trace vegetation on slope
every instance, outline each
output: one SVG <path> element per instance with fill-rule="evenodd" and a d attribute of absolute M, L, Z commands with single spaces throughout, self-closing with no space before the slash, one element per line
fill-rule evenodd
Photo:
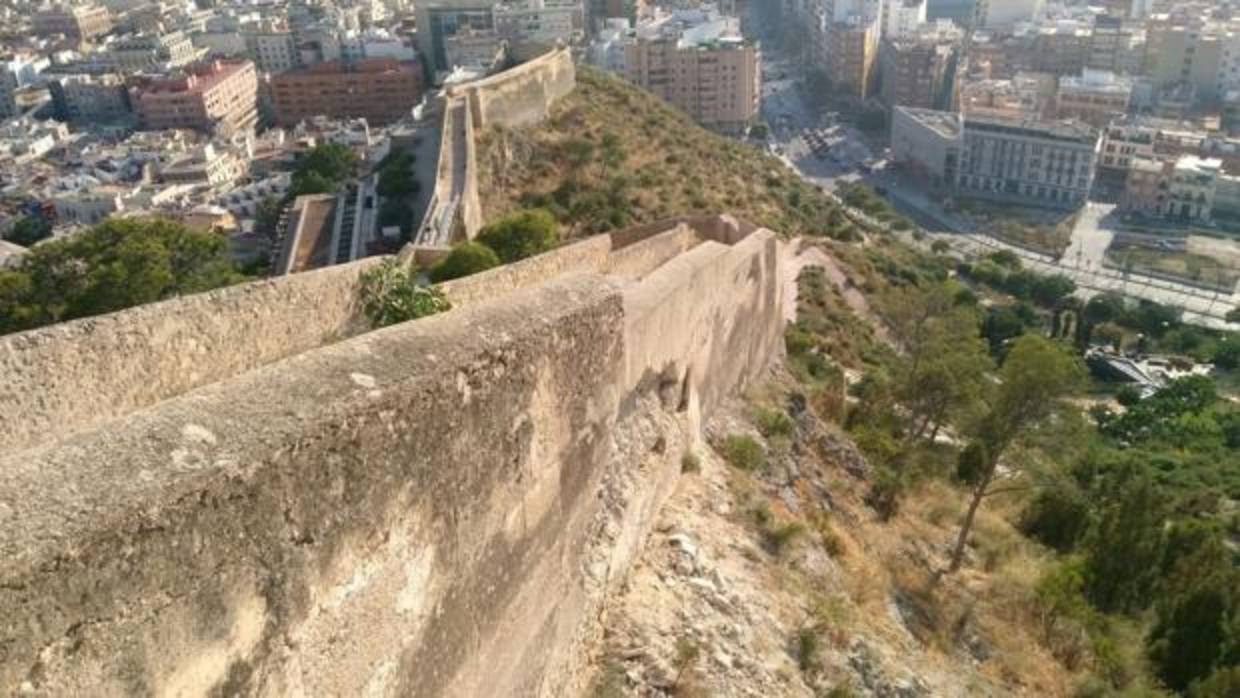
<path fill-rule="evenodd" d="M 704 130 L 674 107 L 618 78 L 583 65 L 578 68 L 577 89 L 554 107 L 548 122 L 536 128 L 516 129 L 492 128 L 481 133 L 478 156 L 480 176 L 479 185 L 487 220 L 520 207 L 546 208 L 568 227 L 569 236 L 595 233 L 681 215 L 729 213 L 788 235 L 806 234 L 846 238 L 855 234 L 850 223 L 821 191 L 801 181 L 777 159 L 752 147 Z"/>
<path fill-rule="evenodd" d="M 886 526 L 904 530 L 919 518 L 952 532 L 922 529 L 940 552 L 962 542 L 958 559 L 941 552 L 921 571 L 911 599 L 925 618 L 938 618 L 952 632 L 949 609 L 965 605 L 977 619 L 1024 624 L 1001 631 L 1026 637 L 995 658 L 1016 674 L 1004 681 L 1026 681 L 1014 667 L 1050 654 L 1077 686 L 1076 695 L 1231 695 L 1240 673 L 1240 572 L 1236 558 L 1236 495 L 1231 476 L 1240 471 L 1240 439 L 1234 434 L 1240 410 L 1218 396 L 1209 378 L 1182 379 L 1149 398 L 1125 397 L 1123 410 L 1082 407 L 1056 397 L 1071 389 L 1081 341 L 1102 316 L 1134 326 L 1157 325 L 1162 338 L 1186 331 L 1173 319 L 1165 323 L 1158 309 L 1122 306 L 1110 313 L 1078 303 L 1042 279 L 1013 279 L 1018 267 L 999 273 L 968 271 L 981 284 L 970 289 L 949 278 L 947 260 L 904 260 L 884 267 L 873 297 L 901 351 L 867 352 L 862 377 L 851 389 L 855 400 L 839 417 L 876 468 L 866 500 Z M 800 320 L 787 336 L 790 362 L 815 407 L 825 401 L 812 399 L 834 367 L 855 368 L 829 350 L 848 323 L 823 318 L 847 312 L 809 271 L 803 279 Z M 1018 305 L 1024 308 L 1014 333 L 994 336 L 996 311 Z M 1058 324 L 1064 310 L 1084 316 L 1076 332 Z M 868 250 L 854 262 L 861 269 L 876 256 Z M 990 308 L 977 304 L 979 294 L 987 294 Z"/>

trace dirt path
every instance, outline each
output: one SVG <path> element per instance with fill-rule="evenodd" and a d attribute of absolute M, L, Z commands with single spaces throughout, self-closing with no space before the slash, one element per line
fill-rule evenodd
<path fill-rule="evenodd" d="M 823 269 L 827 278 L 841 293 L 848 307 L 861 318 L 872 326 L 877 336 L 884 342 L 891 342 L 886 326 L 872 309 L 864 294 L 848 282 L 847 276 L 835 259 L 823 249 L 809 243 L 802 238 L 792 239 L 784 248 L 783 270 L 783 309 L 785 320 L 790 323 L 796 321 L 798 289 L 797 280 L 802 270 L 813 265 Z"/>

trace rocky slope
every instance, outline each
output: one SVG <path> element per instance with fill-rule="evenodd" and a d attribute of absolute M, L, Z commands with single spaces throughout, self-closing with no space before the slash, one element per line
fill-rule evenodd
<path fill-rule="evenodd" d="M 1067 696 L 1072 678 L 1035 642 L 1028 580 L 1037 561 L 997 510 L 980 525 L 971 571 L 952 577 L 938 577 L 954 534 L 960 503 L 956 492 L 942 484 L 925 484 L 891 521 L 881 521 L 865 500 L 872 478 L 864 459 L 844 434 L 809 408 L 801 387 L 783 365 L 772 366 L 768 383 L 732 403 L 707 425 L 706 444 L 691 457 L 623 589 L 609 601 L 603 621 L 606 635 L 589 696 L 869 696 L 900 698 L 939 696 Z M 738 468 L 733 450 L 738 437 L 748 437 L 761 446 L 766 465 Z M 789 269 L 833 260 L 816 249 Z M 790 416 L 786 423 L 770 419 L 778 411 Z M 843 299 L 844 279 L 835 280 Z"/>

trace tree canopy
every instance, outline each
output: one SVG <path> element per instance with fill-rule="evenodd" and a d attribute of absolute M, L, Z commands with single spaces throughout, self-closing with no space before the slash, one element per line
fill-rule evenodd
<path fill-rule="evenodd" d="M 504 263 L 511 263 L 543 252 L 552 248 L 558 243 L 559 235 L 558 225 L 553 215 L 545 209 L 536 208 L 517 210 L 498 219 L 482 228 L 475 240 L 493 250 Z"/>
<path fill-rule="evenodd" d="M 72 319 L 106 313 L 183 294 L 199 292 L 242 281 L 245 277 L 236 268 L 229 253 L 227 239 L 213 233 L 199 233 L 171 220 L 155 218 L 113 218 L 70 237 L 54 240 L 33 248 L 14 269 L 0 270 L 0 333 L 14 332 Z"/>
<path fill-rule="evenodd" d="M 432 282 L 438 283 L 474 274 L 500 265 L 501 261 L 494 251 L 487 246 L 475 241 L 467 241 L 457 246 L 434 266 L 430 269 L 430 278 Z"/>
<path fill-rule="evenodd" d="M 28 248 L 52 235 L 52 223 L 45 218 L 37 216 L 24 216 L 16 221 L 12 229 L 5 238 L 12 243 Z"/>
<path fill-rule="evenodd" d="M 356 154 L 347 146 L 335 143 L 326 143 L 314 147 L 302 154 L 298 159 L 292 176 L 288 194 L 290 198 L 306 194 L 327 193 L 334 191 L 355 172 L 358 162 Z"/>

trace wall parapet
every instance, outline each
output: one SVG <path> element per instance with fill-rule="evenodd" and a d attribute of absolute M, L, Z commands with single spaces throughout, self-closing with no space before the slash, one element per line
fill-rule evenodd
<path fill-rule="evenodd" d="M 192 389 L 322 345 L 363 329 L 357 290 L 360 274 L 379 260 L 374 258 L 350 264 L 248 283 L 0 337 L 0 375 L 4 376 L 0 399 L 0 442 L 10 451 L 112 419 Z"/>
<path fill-rule="evenodd" d="M 317 695 L 559 695 L 582 680 L 576 671 L 597 635 L 602 595 L 623 577 L 702 422 L 723 396 L 758 378 L 782 341 L 778 241 L 773 233 L 724 218 L 675 220 L 584 241 L 443 287 L 456 304 L 448 313 L 362 334 L 259 366 L 45 443 L 0 458 L 0 693 L 122 695 L 142 694 Z M 137 316 L 130 311 L 110 319 L 119 325 Z"/>

